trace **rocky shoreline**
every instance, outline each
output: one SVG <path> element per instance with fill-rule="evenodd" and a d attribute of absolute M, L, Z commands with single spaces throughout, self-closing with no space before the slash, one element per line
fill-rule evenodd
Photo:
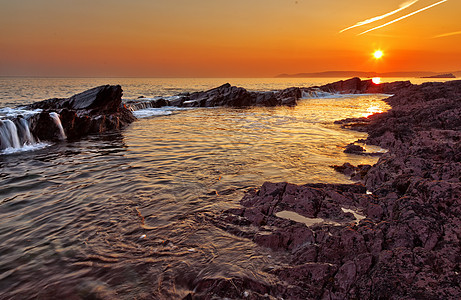
<path fill-rule="evenodd" d="M 374 166 L 336 166 L 337 170 L 349 175 L 358 182 L 350 185 L 316 184 L 296 185 L 288 183 L 265 183 L 260 189 L 248 193 L 241 201 L 241 206 L 210 218 L 214 225 L 232 234 L 252 240 L 257 244 L 289 257 L 289 264 L 266 270 L 278 280 L 270 285 L 247 278 L 211 279 L 197 280 L 188 299 L 211 299 L 215 297 L 264 299 L 460 299 L 461 293 L 461 80 L 444 83 L 431 83 L 403 86 L 386 100 L 393 108 L 385 113 L 374 115 L 360 123 L 360 128 L 369 134 L 366 143 L 380 146 L 389 149 Z M 345 120 L 344 125 L 361 120 Z"/>
<path fill-rule="evenodd" d="M 40 110 L 40 113 L 33 113 L 27 116 L 19 115 L 8 119 L 6 123 L 0 120 L 0 150 L 10 147 L 19 148 L 23 145 L 32 144 L 37 141 L 57 141 L 65 139 L 76 140 L 88 135 L 102 133 L 114 130 L 120 130 L 137 119 L 132 112 L 137 110 L 149 108 L 158 108 L 166 106 L 183 107 L 225 107 L 242 108 L 256 106 L 272 107 L 277 106 L 296 106 L 299 99 L 308 96 L 314 96 L 320 93 L 345 93 L 352 94 L 375 93 L 392 93 L 405 87 L 411 86 L 411 82 L 395 82 L 378 85 L 369 80 L 362 80 L 357 77 L 317 87 L 304 88 L 293 87 L 282 90 L 263 92 L 248 91 L 241 87 L 232 86 L 228 83 L 218 87 L 205 91 L 181 94 L 167 98 L 149 99 L 141 99 L 122 103 L 122 88 L 118 85 L 106 85 L 93 88 L 68 98 L 56 98 L 45 100 L 17 108 L 28 110 Z"/>
<path fill-rule="evenodd" d="M 121 101 L 122 91 L 120 86 L 101 86 L 65 99 L 50 99 L 30 105 L 24 108 L 43 110 L 29 118 L 30 133 L 42 140 L 58 141 L 63 138 L 55 117 L 59 114 L 61 126 L 68 139 L 78 139 L 89 134 L 121 129 L 136 120 L 131 110 L 169 105 L 187 107 L 228 106 L 232 107 L 294 105 L 303 94 L 326 92 L 355 94 L 362 93 L 391 93 L 395 95 L 385 100 L 393 107 L 390 111 L 367 118 L 341 120 L 336 123 L 343 127 L 367 132 L 369 136 L 364 142 L 388 149 L 375 165 L 352 166 L 348 164 L 333 167 L 358 182 L 354 184 L 314 184 L 266 183 L 261 187 L 246 194 L 240 206 L 215 215 L 198 217 L 231 234 L 247 239 L 284 257 L 286 261 L 264 270 L 273 279 L 270 283 L 251 278 L 193 278 L 186 285 L 191 292 L 185 299 L 213 299 L 217 298 L 254 299 L 461 299 L 461 199 L 461 81 L 442 83 L 428 83 L 418 86 L 403 82 L 375 85 L 370 81 L 353 78 L 319 87 L 307 88 L 294 88 L 273 92 L 251 92 L 227 84 L 208 91 L 179 95 L 172 99 L 140 100 L 125 104 Z M 356 145 L 349 145 L 345 151 L 358 155 L 372 155 Z M 21 126 L 21 116 L 0 126 L 16 122 Z"/>

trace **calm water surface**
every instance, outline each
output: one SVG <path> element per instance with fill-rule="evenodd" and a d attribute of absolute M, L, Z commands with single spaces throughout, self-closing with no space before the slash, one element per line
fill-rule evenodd
<path fill-rule="evenodd" d="M 300 184 L 313 182 L 348 183 L 347 178 L 334 172 L 329 166 L 346 162 L 373 164 L 377 159 L 344 154 L 343 147 L 349 143 L 367 136 L 362 133 L 344 130 L 333 124 L 334 120 L 365 115 L 371 111 L 388 109 L 378 94 L 325 99 L 303 99 L 297 107 L 233 109 L 221 108 L 173 111 L 169 114 L 140 119 L 121 132 L 90 136 L 78 142 L 64 142 L 34 151 L 0 156 L 0 299 L 42 298 L 73 299 L 100 297 L 127 299 L 179 299 L 194 289 L 198 280 L 208 278 L 248 277 L 267 284 L 276 279 L 264 271 L 267 267 L 285 263 L 283 256 L 260 247 L 247 240 L 233 236 L 213 226 L 207 219 L 225 209 L 238 206 L 244 192 L 267 181 L 287 181 Z M 216 79 L 105 79 L 0 79 L 2 107 L 18 105 L 49 97 L 65 97 L 103 83 L 121 83 L 125 92 L 125 99 L 171 95 L 186 91 L 204 90 L 228 82 L 254 90 L 269 90 L 294 86 L 308 86 L 325 83 L 311 80 L 241 79 L 235 81 Z"/>

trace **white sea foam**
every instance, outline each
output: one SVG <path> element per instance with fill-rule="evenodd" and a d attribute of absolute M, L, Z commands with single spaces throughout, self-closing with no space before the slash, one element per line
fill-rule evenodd
<path fill-rule="evenodd" d="M 303 91 L 302 94 L 302 98 L 300 99 L 335 99 L 335 98 L 339 99 L 356 97 L 365 96 L 373 96 L 380 95 L 389 97 L 393 95 L 389 94 L 344 94 L 327 92 L 319 90 L 314 90 L 316 91 L 308 91 L 310 92 Z"/>
<path fill-rule="evenodd" d="M 170 100 L 175 100 L 180 98 L 183 96 L 174 95 L 176 96 L 171 96 L 163 97 L 159 96 L 155 97 L 146 97 L 138 98 L 135 100 L 142 101 L 152 101 L 161 99 Z"/>
<path fill-rule="evenodd" d="M 182 108 L 167 106 L 159 108 L 148 108 L 135 111 L 133 111 L 134 116 L 138 118 L 145 118 L 157 116 L 162 116 L 169 115 L 173 114 L 174 111 L 189 110 L 194 108 Z"/>
<path fill-rule="evenodd" d="M 43 110 L 39 109 L 33 110 L 28 110 L 21 108 L 14 108 L 6 107 L 4 108 L 0 108 L 0 116 L 4 117 L 13 118 L 19 116 L 27 117 L 32 115 L 40 113 Z"/>
<path fill-rule="evenodd" d="M 3 149 L 0 151 L 0 155 L 6 154 L 11 154 L 20 152 L 31 151 L 43 148 L 49 145 L 45 143 L 37 143 L 35 139 L 30 131 L 29 124 L 27 120 L 23 118 L 18 118 L 14 121 L 7 119 L 0 119 L 0 144 Z"/>
<path fill-rule="evenodd" d="M 19 148 L 15 148 L 11 147 L 1 150 L 0 151 L 0 155 L 7 155 L 24 152 L 33 151 L 45 148 L 51 145 L 47 143 L 39 142 L 41 143 L 30 144 L 26 144 Z"/>

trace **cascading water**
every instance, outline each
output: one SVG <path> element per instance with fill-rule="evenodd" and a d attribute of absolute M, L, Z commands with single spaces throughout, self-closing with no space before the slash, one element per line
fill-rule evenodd
<path fill-rule="evenodd" d="M 62 125 L 59 114 L 58 114 L 55 112 L 50 112 L 49 114 L 51 118 L 52 118 L 59 129 L 60 133 L 60 138 L 63 140 L 67 138 L 67 137 L 62 126 Z"/>
<path fill-rule="evenodd" d="M 19 148 L 21 147 L 19 138 L 17 128 L 13 121 L 7 119 L 5 120 L 0 120 L 0 135 L 1 147 L 2 149 L 11 148 Z"/>
<path fill-rule="evenodd" d="M 35 139 L 32 135 L 30 131 L 29 124 L 27 120 L 23 118 L 19 118 L 18 127 L 19 136 L 23 145 L 31 145 L 36 144 L 36 140 Z"/>
<path fill-rule="evenodd" d="M 7 119 L 0 120 L 0 154 L 10 154 L 18 152 L 34 150 L 46 147 L 49 144 L 37 142 L 30 131 L 29 124 L 28 120 L 22 117 L 17 117 L 13 120 Z"/>

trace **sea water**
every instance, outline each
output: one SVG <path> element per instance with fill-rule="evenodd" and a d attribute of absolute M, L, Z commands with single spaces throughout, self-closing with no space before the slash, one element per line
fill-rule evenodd
<path fill-rule="evenodd" d="M 384 111 L 389 108 L 382 100 L 386 95 L 331 95 L 327 97 L 302 99 L 297 107 L 251 108 L 215 108 L 179 109 L 170 107 L 137 111 L 138 120 L 121 131 L 89 136 L 74 142 L 63 141 L 35 148 L 30 151 L 8 152 L 0 154 L 0 298 L 66 298 L 102 296 L 125 299 L 142 298 L 181 298 L 193 289 L 198 279 L 244 277 L 267 283 L 275 279 L 265 271 L 267 267 L 284 263 L 283 254 L 275 254 L 245 239 L 231 235 L 214 226 L 208 219 L 226 209 L 237 206 L 245 191 L 256 188 L 266 181 L 286 181 L 299 184 L 316 182 L 333 183 L 349 183 L 348 178 L 335 172 L 330 166 L 349 162 L 353 164 L 374 164 L 377 158 L 346 154 L 342 151 L 347 144 L 367 137 L 364 133 L 341 129 L 334 121 L 343 118 L 367 116 L 371 112 Z M 141 96 L 151 98 L 209 89 L 228 82 L 251 90 L 268 91 L 294 86 L 307 87 L 333 81 L 329 79 L 82 79 L 0 78 L 0 119 L 15 111 L 15 107 L 48 98 L 69 96 L 101 84 L 122 84 L 124 101 L 136 99 Z"/>

